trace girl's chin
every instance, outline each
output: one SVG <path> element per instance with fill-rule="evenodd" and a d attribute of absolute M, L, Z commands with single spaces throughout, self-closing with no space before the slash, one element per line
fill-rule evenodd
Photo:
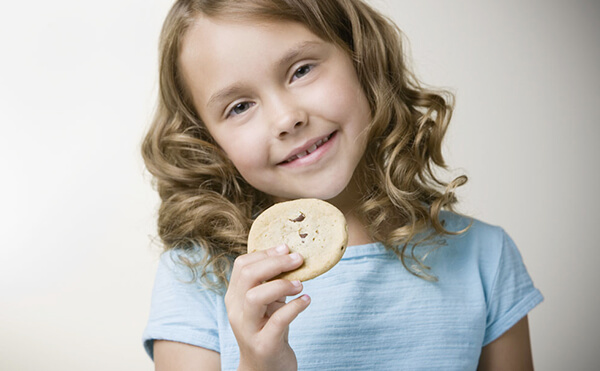
<path fill-rule="evenodd" d="M 291 193 L 281 193 L 277 196 L 273 196 L 273 200 L 276 202 L 280 202 L 285 201 L 302 198 L 314 198 L 327 201 L 335 205 L 339 203 L 346 203 L 350 196 L 346 185 L 341 185 L 338 187 L 329 187 L 325 189 L 318 189 L 315 187 L 312 188 L 308 187 L 303 191 Z"/>
<path fill-rule="evenodd" d="M 274 201 L 278 202 L 302 198 L 314 198 L 324 200 L 336 205 L 337 203 L 344 204 L 356 201 L 357 197 L 356 187 L 352 185 L 354 182 L 344 174 L 327 174 L 326 180 L 322 180 L 326 177 L 321 177 L 317 180 L 313 179 L 306 179 L 293 183 L 288 179 L 284 182 L 280 183 L 281 187 L 269 187 L 270 184 L 257 184 L 254 186 L 263 192 L 271 196 Z"/>
<path fill-rule="evenodd" d="M 273 200 L 276 202 L 280 202 L 298 199 L 305 198 L 313 198 L 327 201 L 331 201 L 335 200 L 339 193 L 335 194 L 325 193 L 314 193 L 310 193 L 292 194 L 288 194 L 280 196 L 273 196 Z"/>

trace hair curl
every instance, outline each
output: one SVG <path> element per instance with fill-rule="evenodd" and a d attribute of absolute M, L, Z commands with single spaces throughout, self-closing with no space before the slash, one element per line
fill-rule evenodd
<path fill-rule="evenodd" d="M 403 51 L 402 34 L 395 24 L 361 0 L 179 0 L 173 5 L 163 25 L 159 49 L 159 98 L 154 120 L 142 144 L 142 154 L 148 170 L 154 177 L 161 200 L 158 221 L 158 232 L 166 249 L 204 249 L 200 260 L 185 260 L 186 264 L 211 287 L 225 287 L 233 258 L 245 252 L 249 228 L 254 217 L 272 203 L 269 196 L 253 188 L 245 181 L 212 138 L 192 105 L 179 69 L 179 58 L 182 40 L 188 28 L 200 13 L 210 17 L 254 18 L 300 22 L 318 36 L 341 47 L 351 56 L 360 82 L 366 94 L 372 114 L 368 143 L 363 159 L 355 172 L 363 198 L 357 211 L 374 240 L 382 241 L 387 248 L 395 252 L 408 270 L 419 277 L 433 280 L 422 260 L 415 255 L 415 247 L 443 235 L 459 233 L 446 230 L 440 220 L 440 210 L 451 209 L 456 200 L 453 190 L 467 181 L 465 175 L 446 183 L 435 175 L 436 169 L 446 168 L 442 153 L 442 141 L 452 114 L 453 98 L 449 92 L 425 89 L 407 67 Z M 390 220 L 399 221 L 393 228 L 387 228 Z M 408 253 L 409 242 L 413 245 Z"/>

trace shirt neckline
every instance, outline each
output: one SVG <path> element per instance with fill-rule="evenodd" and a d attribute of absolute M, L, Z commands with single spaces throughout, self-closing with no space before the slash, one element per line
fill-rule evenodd
<path fill-rule="evenodd" d="M 349 246 L 347 247 L 341 260 L 345 260 L 360 257 L 366 256 L 381 255 L 387 255 L 391 253 L 385 247 L 381 242 L 374 242 L 372 243 Z"/>

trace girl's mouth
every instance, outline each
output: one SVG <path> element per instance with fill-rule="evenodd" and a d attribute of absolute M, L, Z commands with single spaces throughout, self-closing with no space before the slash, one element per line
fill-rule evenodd
<path fill-rule="evenodd" d="M 329 141 L 335 134 L 335 132 L 334 132 L 329 135 L 319 140 L 313 144 L 308 148 L 307 149 L 292 156 L 286 160 L 280 163 L 280 165 L 284 165 L 307 156 L 315 151 Z"/>

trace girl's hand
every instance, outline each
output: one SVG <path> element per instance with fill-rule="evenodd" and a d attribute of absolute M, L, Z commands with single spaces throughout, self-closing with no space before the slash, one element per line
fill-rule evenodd
<path fill-rule="evenodd" d="M 240 350 L 240 361 L 239 370 L 297 370 L 297 363 L 295 355 L 288 343 L 288 325 L 309 305 L 310 299 L 306 294 L 285 304 L 286 296 L 296 295 L 302 291 L 301 281 L 292 282 L 282 279 L 265 282 L 281 273 L 298 268 L 303 262 L 302 256 L 296 253 L 290 254 L 286 245 L 270 249 L 239 256 L 235 261 L 225 300 L 229 320 Z"/>

